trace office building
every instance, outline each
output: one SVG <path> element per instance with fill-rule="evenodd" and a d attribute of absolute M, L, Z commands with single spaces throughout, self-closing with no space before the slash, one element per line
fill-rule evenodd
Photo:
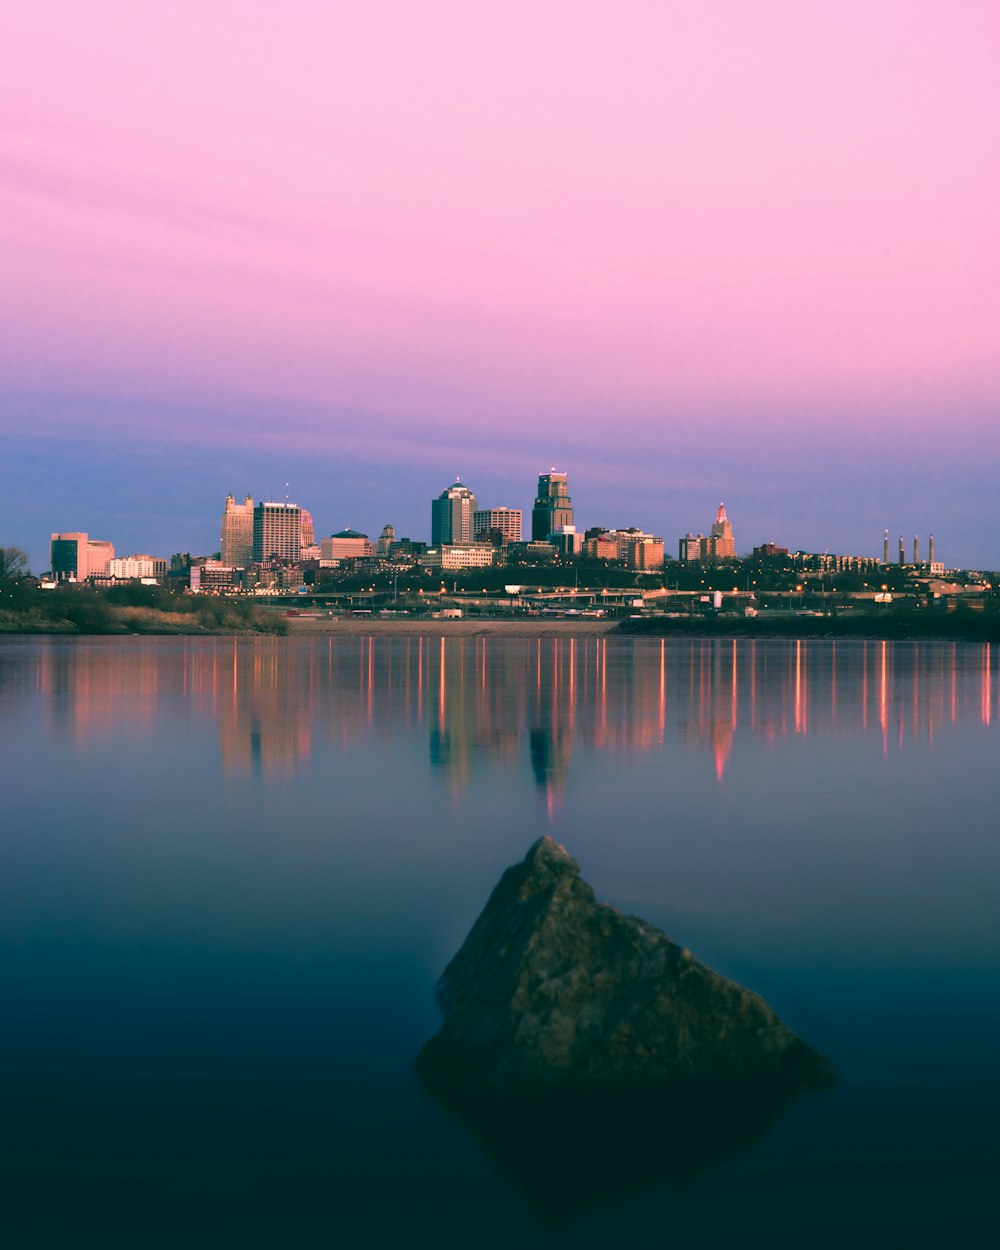
<path fill-rule="evenodd" d="M 240 588 L 242 584 L 243 570 L 225 566 L 221 562 L 207 560 L 202 564 L 192 566 L 190 570 L 190 589 L 194 592 L 230 593 Z"/>
<path fill-rule="evenodd" d="M 373 557 L 373 547 L 367 535 L 351 529 L 346 529 L 323 540 L 320 545 L 322 561 L 339 561 Z"/>
<path fill-rule="evenodd" d="M 467 544 L 473 542 L 473 517 L 476 510 L 476 496 L 456 478 L 455 484 L 448 488 L 432 501 L 432 547 L 456 544 Z"/>
<path fill-rule="evenodd" d="M 90 540 L 86 532 L 51 533 L 50 542 L 50 564 L 54 580 L 83 582 L 92 575 L 104 575 L 107 571 L 109 562 L 115 558 L 114 544 L 105 540 Z"/>
<path fill-rule="evenodd" d="M 692 561 L 699 561 L 702 557 L 702 549 L 707 540 L 703 534 L 696 535 L 688 532 L 679 541 L 678 559 L 685 562 Z"/>
<path fill-rule="evenodd" d="M 387 523 L 383 528 L 376 544 L 375 552 L 378 557 L 385 559 L 389 558 L 392 546 L 396 541 L 395 529 L 391 523 Z"/>
<path fill-rule="evenodd" d="M 641 533 L 626 540 L 623 544 L 625 561 L 628 568 L 638 571 L 653 571 L 662 569 L 665 563 L 664 542 L 662 538 L 647 534 Z"/>
<path fill-rule="evenodd" d="M 301 509 L 292 503 L 262 502 L 253 509 L 253 533 L 252 560 L 258 563 L 273 559 L 295 562 L 299 562 L 301 547 Z"/>
<path fill-rule="evenodd" d="M 138 554 L 109 560 L 105 572 L 108 577 L 118 580 L 134 580 L 160 578 L 165 577 L 167 572 L 167 560 L 147 554 Z"/>
<path fill-rule="evenodd" d="M 50 548 L 50 562 L 53 578 L 57 581 L 84 581 L 88 575 L 88 534 L 81 532 L 51 533 Z"/>
<path fill-rule="evenodd" d="M 254 506 L 251 496 L 247 495 L 243 503 L 237 503 L 233 495 L 227 495 L 225 502 L 221 526 L 220 543 L 220 560 L 222 565 L 231 568 L 246 568 L 253 556 Z"/>
<path fill-rule="evenodd" d="M 619 559 L 619 546 L 617 542 L 608 531 L 601 529 L 589 529 L 585 534 L 582 552 L 585 558 L 606 561 Z"/>
<path fill-rule="evenodd" d="M 550 534 L 548 541 L 555 549 L 560 559 L 572 559 L 578 556 L 582 550 L 583 540 L 583 535 L 577 533 L 574 526 L 560 526 Z"/>
<path fill-rule="evenodd" d="M 87 546 L 87 577 L 102 575 L 108 573 L 109 563 L 115 559 L 115 547 L 110 541 L 88 539 Z"/>
<path fill-rule="evenodd" d="M 520 509 L 512 509 L 504 506 L 490 509 L 478 510 L 473 515 L 473 536 L 475 541 L 486 541 L 503 544 L 522 541 L 522 513 Z"/>
<path fill-rule="evenodd" d="M 494 563 L 495 549 L 491 543 L 464 543 L 460 544 L 445 544 L 427 549 L 421 557 L 421 565 L 428 568 L 440 568 L 444 570 L 453 570 L 477 567 L 488 567 Z"/>
<path fill-rule="evenodd" d="M 301 509 L 300 520 L 300 558 L 304 560 L 314 558 L 319 559 L 319 549 L 315 543 L 313 518 L 311 512 L 306 509 Z"/>
<path fill-rule="evenodd" d="M 574 524 L 572 502 L 568 492 L 567 474 L 553 471 L 539 476 L 537 496 L 532 511 L 532 541 L 547 541 L 550 535 L 561 529 L 572 528 Z"/>

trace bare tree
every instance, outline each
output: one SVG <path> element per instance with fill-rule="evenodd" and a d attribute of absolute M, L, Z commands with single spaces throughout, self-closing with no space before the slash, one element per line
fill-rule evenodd
<path fill-rule="evenodd" d="M 16 547 L 0 547 L 0 581 L 15 580 L 29 575 L 29 558 L 26 552 Z"/>

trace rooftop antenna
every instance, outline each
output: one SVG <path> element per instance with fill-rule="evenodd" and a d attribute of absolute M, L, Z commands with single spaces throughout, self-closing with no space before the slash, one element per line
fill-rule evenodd
<path fill-rule="evenodd" d="M 289 500 L 289 484 L 287 481 L 285 484 L 285 502 L 287 507 Z"/>

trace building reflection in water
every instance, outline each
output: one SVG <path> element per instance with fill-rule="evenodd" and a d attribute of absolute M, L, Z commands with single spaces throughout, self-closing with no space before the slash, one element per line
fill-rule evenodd
<path fill-rule="evenodd" d="M 908 740 L 934 744 L 935 736 L 962 722 L 991 726 L 998 657 L 988 644 L 713 640 L 629 640 L 559 637 L 504 640 L 495 636 L 272 639 L 50 640 L 0 650 L 0 718 L 11 710 L 28 686 L 45 695 L 53 732 L 81 745 L 104 734 L 147 734 L 164 714 L 192 723 L 209 719 L 217 724 L 222 772 L 231 778 L 293 778 L 321 765 L 323 755 L 371 740 L 387 744 L 400 735 L 426 735 L 431 767 L 459 794 L 484 769 L 527 774 L 551 811 L 568 785 L 575 752 L 687 751 L 704 756 L 721 785 L 743 740 L 814 734 L 868 736 L 885 756 Z"/>

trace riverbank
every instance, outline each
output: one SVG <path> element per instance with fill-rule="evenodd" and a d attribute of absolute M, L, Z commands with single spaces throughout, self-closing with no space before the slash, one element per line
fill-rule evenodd
<path fill-rule="evenodd" d="M 1000 618 L 992 613 L 967 613 L 955 614 L 908 613 L 849 617 L 718 617 L 668 618 L 660 617 L 592 620 L 540 617 L 435 619 L 430 618 L 288 617 L 288 635 L 356 636 L 511 637 L 690 637 L 723 639 L 830 640 L 918 641 L 925 640 L 986 642 L 1000 641 Z"/>
<path fill-rule="evenodd" d="M 16 606 L 0 610 L 0 634 L 88 635 L 93 636 L 138 634 L 149 635 L 286 634 L 287 618 L 280 614 L 263 611 L 255 604 L 244 601 L 178 595 L 156 589 L 142 602 L 125 602 L 89 590 L 40 592 Z"/>
<path fill-rule="evenodd" d="M 586 637 L 607 635 L 615 630 L 618 622 L 604 619 L 594 620 L 540 618 L 536 617 L 515 619 L 486 618 L 436 619 L 425 617 L 383 619 L 356 617 L 288 617 L 288 635 L 370 636 L 375 635 L 453 637 L 487 636 L 514 637 L 560 636 L 569 637 Z"/>

